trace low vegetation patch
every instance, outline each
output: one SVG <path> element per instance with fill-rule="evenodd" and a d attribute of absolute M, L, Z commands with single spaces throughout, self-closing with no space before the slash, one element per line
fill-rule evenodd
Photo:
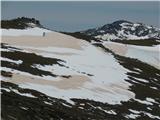
<path fill-rule="evenodd" d="M 113 40 L 111 41 L 120 43 L 133 45 L 144 46 L 151 46 L 160 44 L 160 40 L 152 39 L 142 39 L 144 40 L 141 39 L 139 40 Z"/>

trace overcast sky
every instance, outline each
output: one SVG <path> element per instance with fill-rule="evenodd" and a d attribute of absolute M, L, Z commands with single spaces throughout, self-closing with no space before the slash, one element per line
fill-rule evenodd
<path fill-rule="evenodd" d="M 152 2 L 153 1 L 147 2 L 143 1 L 139 2 L 135 1 L 131 2 L 126 1 L 122 2 L 118 2 L 114 1 L 114 2 L 109 1 L 103 2 L 58 2 L 54 1 L 50 2 L 31 2 L 33 1 L 27 2 L 11 2 L 8 1 L 4 2 L 4 1 L 0 4 L 2 4 L 2 16 L 1 14 L 2 19 L 10 19 L 18 17 L 26 16 L 27 17 L 33 17 L 39 20 L 44 26 L 49 28 L 53 30 L 62 31 L 77 31 L 95 27 L 106 24 L 107 23 L 111 23 L 117 20 L 126 20 L 134 22 L 141 22 L 146 24 L 155 26 L 159 27 L 160 15 L 160 2 L 156 1 Z"/>

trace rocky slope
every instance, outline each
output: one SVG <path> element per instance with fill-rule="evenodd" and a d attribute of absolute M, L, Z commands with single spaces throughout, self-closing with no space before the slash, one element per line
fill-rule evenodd
<path fill-rule="evenodd" d="M 42 27 L 42 26 L 39 21 L 34 18 L 32 18 L 20 17 L 22 18 L 18 18 L 9 20 L 2 20 L 1 23 L 1 28 L 8 29 L 23 29 L 37 27 Z"/>

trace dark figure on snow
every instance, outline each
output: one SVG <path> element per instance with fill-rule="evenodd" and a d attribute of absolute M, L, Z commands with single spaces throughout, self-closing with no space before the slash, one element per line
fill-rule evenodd
<path fill-rule="evenodd" d="M 43 32 L 43 38 L 45 36 L 45 32 Z"/>

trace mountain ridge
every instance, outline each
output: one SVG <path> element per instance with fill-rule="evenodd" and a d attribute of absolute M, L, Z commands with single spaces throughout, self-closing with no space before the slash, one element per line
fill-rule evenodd
<path fill-rule="evenodd" d="M 40 21 L 35 19 L 36 18 L 21 17 L 19 17 L 14 19 L 8 20 L 2 20 L 1 23 L 1 28 L 6 29 L 24 29 L 28 28 L 41 27 L 39 28 L 43 27 L 40 23 Z"/>
<path fill-rule="evenodd" d="M 135 23 L 125 20 L 119 20 L 112 23 L 103 25 L 103 26 L 91 29 L 90 29 L 83 31 L 79 31 L 82 33 L 88 35 L 93 36 L 98 39 L 107 40 L 118 40 L 141 39 L 160 39 L 160 29 L 156 28 L 152 26 L 146 25 L 142 23 Z"/>

